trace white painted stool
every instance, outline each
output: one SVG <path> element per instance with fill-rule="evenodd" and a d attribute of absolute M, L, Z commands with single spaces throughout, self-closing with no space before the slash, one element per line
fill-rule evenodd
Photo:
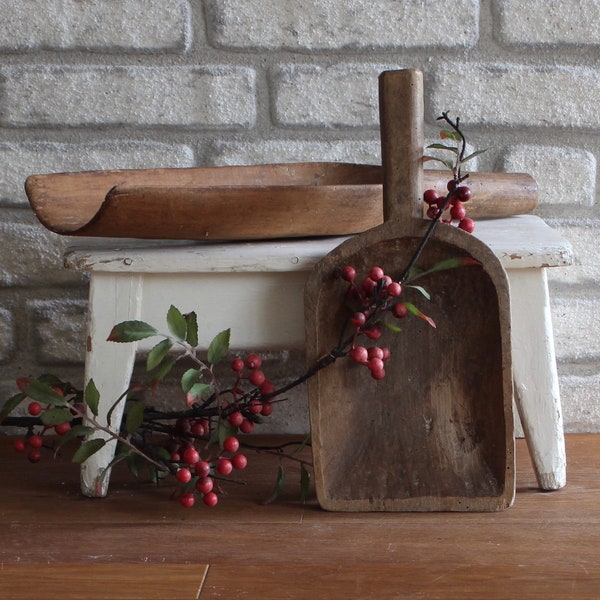
<path fill-rule="evenodd" d="M 149 349 L 157 339 L 128 344 L 107 343 L 106 338 L 114 325 L 124 320 L 141 319 L 164 331 L 167 310 L 172 303 L 184 312 L 194 310 L 198 313 L 201 342 L 205 347 L 216 333 L 228 327 L 232 330 L 231 347 L 237 350 L 265 350 L 303 348 L 304 341 L 303 287 L 310 271 L 316 262 L 346 238 L 238 243 L 167 242 L 95 239 L 86 238 L 70 248 L 64 257 L 67 268 L 90 271 L 90 286 L 85 380 L 93 379 L 100 393 L 99 418 L 105 422 L 107 411 L 129 384 L 137 349 Z M 566 463 L 562 419 L 546 273 L 546 268 L 572 264 L 572 249 L 565 240 L 536 216 L 522 215 L 508 218 L 478 221 L 475 234 L 493 250 L 508 273 L 511 299 L 513 369 L 517 406 L 540 488 L 553 491 L 566 484 Z M 99 478 L 114 456 L 114 444 L 110 443 L 84 463 L 81 476 L 82 492 L 90 496 L 104 496 L 108 488 L 108 477 Z M 112 427 L 117 431 L 123 412 L 116 410 L 112 416 Z"/>

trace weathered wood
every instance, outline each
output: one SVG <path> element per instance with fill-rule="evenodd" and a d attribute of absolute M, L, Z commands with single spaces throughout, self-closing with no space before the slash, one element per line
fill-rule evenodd
<path fill-rule="evenodd" d="M 328 235 L 345 235 L 361 232 L 382 223 L 382 169 L 378 166 L 341 163 L 291 163 L 249 166 L 174 169 L 120 170 L 37 175 L 27 178 L 26 189 L 32 208 L 44 226 L 56 233 L 70 235 L 167 239 L 258 239 Z M 475 196 L 468 206 L 471 217 L 496 217 L 530 212 L 537 205 L 537 187 L 532 177 L 525 174 L 472 173 L 469 181 Z M 448 172 L 428 169 L 425 173 L 425 185 L 441 190 L 445 188 Z"/>
<path fill-rule="evenodd" d="M 514 495 L 514 472 L 509 302 L 506 275 L 493 253 L 475 237 L 448 226 L 439 226 L 418 263 L 423 268 L 449 257 L 472 257 L 482 265 L 442 272 L 423 282 L 432 298 L 426 309 L 439 325 L 434 331 L 418 319 L 405 319 L 402 333 L 385 337 L 392 354 L 386 366 L 386 379 L 374 381 L 364 367 L 341 358 L 308 381 L 308 386 L 316 486 L 319 503 L 328 510 L 405 510 L 420 511 L 443 510 L 472 511 L 501 509 L 511 505 Z M 385 213 L 391 220 L 344 243 L 319 262 L 308 280 L 305 295 L 307 359 L 310 365 L 336 347 L 348 313 L 343 304 L 345 284 L 336 274 L 348 263 L 364 276 L 377 264 L 393 277 L 399 277 L 427 228 L 418 217 L 421 192 L 422 118 L 422 73 L 411 70 L 381 75 L 382 139 Z M 405 299 L 419 303 L 418 292 L 407 290 Z"/>

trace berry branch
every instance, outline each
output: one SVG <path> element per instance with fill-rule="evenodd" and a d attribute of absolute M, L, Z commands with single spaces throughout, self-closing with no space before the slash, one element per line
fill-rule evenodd
<path fill-rule="evenodd" d="M 483 151 L 476 151 L 465 157 L 467 145 L 458 117 L 453 121 L 445 111 L 439 119 L 448 127 L 440 132 L 442 142 L 427 147 L 452 154 L 452 161 L 428 155 L 422 159 L 442 162 L 452 173 L 444 195 L 434 189 L 425 190 L 423 197 L 431 222 L 400 275 L 395 278 L 386 273 L 382 267 L 374 266 L 361 278 L 350 264 L 340 269 L 339 277 L 346 287 L 339 299 L 348 309 L 348 316 L 340 332 L 337 345 L 299 376 L 277 389 L 263 371 L 262 358 L 256 352 L 230 360 L 233 384 L 224 386 L 215 373 L 215 367 L 229 356 L 230 329 L 218 333 L 209 344 L 205 361 L 199 354 L 197 315 L 193 312 L 183 313 L 172 305 L 167 313 L 167 334 L 142 321 L 125 321 L 114 326 L 107 339 L 116 343 L 129 343 L 153 337 L 161 338 L 147 355 L 146 368 L 153 378 L 149 385 L 133 385 L 114 402 L 107 414 L 107 425 L 99 421 L 99 392 L 91 380 L 82 391 L 52 375 L 43 375 L 36 379 L 23 378 L 16 381 L 21 391 L 8 400 L 0 411 L 0 425 L 25 427 L 26 435 L 15 442 L 15 450 L 26 454 L 31 462 L 40 462 L 45 433 L 54 432 L 58 438 L 57 451 L 69 440 L 78 438 L 84 440 L 72 459 L 83 463 L 110 440 L 117 442 L 117 452 L 109 467 L 124 461 L 135 475 L 142 463 L 148 465 L 155 481 L 168 474 L 174 475 L 180 487 L 174 495 L 184 507 L 193 506 L 198 495 L 206 506 L 216 506 L 223 491 L 219 481 L 239 482 L 230 478 L 231 472 L 247 468 L 248 459 L 241 449 L 268 453 L 299 464 L 301 469 L 301 499 L 306 500 L 310 482 L 309 461 L 297 455 L 310 444 L 309 436 L 292 452 L 287 451 L 288 445 L 260 446 L 239 439 L 240 434 L 248 434 L 273 412 L 276 403 L 286 400 L 285 394 L 342 358 L 367 367 L 373 380 L 385 378 L 385 365 L 391 355 L 389 348 L 379 343 L 384 329 L 400 332 L 395 320 L 415 316 L 434 328 L 435 322 L 415 305 L 408 293 L 429 300 L 429 293 L 415 281 L 443 270 L 480 264 L 472 259 L 451 257 L 421 270 L 416 265 L 439 223 L 454 224 L 469 234 L 474 228 L 474 222 L 467 217 L 464 205 L 471 197 L 471 190 L 463 183 L 469 176 L 461 172 L 463 165 Z M 185 409 L 159 412 L 135 397 L 137 392 L 154 391 L 176 364 L 188 362 L 181 379 Z M 111 416 L 121 403 L 126 403 L 120 431 L 111 429 Z M 285 481 L 285 468 L 280 463 L 274 488 L 268 502 L 277 497 Z M 28 417 L 8 417 L 23 401 L 28 401 Z"/>

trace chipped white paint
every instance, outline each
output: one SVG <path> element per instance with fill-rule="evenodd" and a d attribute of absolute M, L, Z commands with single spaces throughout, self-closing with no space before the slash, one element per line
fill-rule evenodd
<path fill-rule="evenodd" d="M 64 263 L 68 268 L 90 271 L 89 338 L 85 380 L 93 378 L 101 394 L 100 419 L 105 419 L 110 406 L 128 385 L 137 348 L 135 344 L 114 344 L 105 341 L 113 325 L 125 319 L 142 319 L 155 325 L 163 323 L 169 306 L 173 303 L 183 310 L 195 310 L 204 317 L 201 344 L 205 347 L 216 333 L 227 326 L 232 328 L 232 347 L 239 349 L 287 349 L 304 346 L 303 287 L 310 271 L 318 260 L 342 242 L 344 238 L 216 244 L 105 240 L 85 240 L 67 250 Z M 545 267 L 569 265 L 573 259 L 571 245 L 536 216 L 524 215 L 478 222 L 476 235 L 492 249 L 507 271 L 511 288 L 513 361 L 517 403 L 540 486 L 544 490 L 558 489 L 566 484 L 566 469 L 562 419 Z M 105 495 L 109 477 L 99 478 L 110 461 L 114 447 L 108 444 L 103 451 L 91 457 L 82 467 L 82 489 L 86 495 Z M 114 411 L 111 426 L 116 429 L 121 419 L 121 411 Z M 139 343 L 140 348 L 149 348 L 156 339 Z"/>

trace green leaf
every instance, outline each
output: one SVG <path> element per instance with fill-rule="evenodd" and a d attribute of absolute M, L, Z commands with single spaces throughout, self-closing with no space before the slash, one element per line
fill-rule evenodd
<path fill-rule="evenodd" d="M 304 439 L 298 447 L 294 452 L 294 454 L 298 454 L 308 446 L 311 444 L 311 435 L 309 432 L 305 437 Z"/>
<path fill-rule="evenodd" d="M 460 142 L 461 141 L 461 137 L 460 136 L 457 132 L 452 130 L 442 129 L 439 133 L 440 138 L 443 139 L 450 139 L 454 141 Z"/>
<path fill-rule="evenodd" d="M 132 320 L 128 321 L 125 321 L 114 326 L 106 340 L 119 343 L 126 343 L 133 342 L 158 335 L 158 331 L 150 325 L 144 322 L 137 320 Z"/>
<path fill-rule="evenodd" d="M 132 449 L 126 449 L 117 453 L 110 462 L 105 469 L 103 469 L 101 476 L 101 480 L 110 473 L 111 469 L 117 464 L 127 459 L 132 453 Z"/>
<path fill-rule="evenodd" d="M 57 392 L 50 386 L 35 379 L 31 379 L 23 384 L 23 390 L 27 395 L 30 398 L 44 404 L 49 404 L 53 406 L 67 406 L 67 402 L 63 396 Z"/>
<path fill-rule="evenodd" d="M 198 345 L 198 329 L 197 316 L 195 312 L 190 312 L 184 316 L 186 323 L 187 330 L 186 333 L 186 340 L 190 346 L 195 347 Z"/>
<path fill-rule="evenodd" d="M 399 333 L 403 330 L 402 329 L 401 327 L 395 324 L 387 322 L 382 323 L 386 328 L 395 333 Z"/>
<path fill-rule="evenodd" d="M 165 339 L 164 339 L 153 347 L 149 353 L 147 357 L 146 366 L 146 370 L 150 371 L 157 367 L 162 361 L 166 356 L 172 347 L 174 343 L 169 339 Z"/>
<path fill-rule="evenodd" d="M 474 152 L 463 158 L 461 162 L 463 164 L 468 161 L 486 152 L 488 150 L 486 149 L 482 149 Z"/>
<path fill-rule="evenodd" d="M 446 150 L 451 151 L 456 154 L 457 152 L 458 154 L 458 148 L 453 146 L 449 146 L 439 143 L 435 143 L 427 146 L 425 147 L 428 148 Z"/>
<path fill-rule="evenodd" d="M 178 359 L 174 358 L 169 361 L 163 362 L 155 373 L 152 382 L 153 389 L 171 370 L 176 363 Z"/>
<path fill-rule="evenodd" d="M 53 408 L 45 411 L 39 416 L 43 424 L 46 425 L 53 426 L 69 422 L 72 420 L 72 416 L 71 412 L 67 409 L 61 408 Z"/>
<path fill-rule="evenodd" d="M 230 333 L 230 329 L 227 329 L 217 334 L 211 342 L 208 349 L 208 362 L 212 364 L 217 364 L 226 357 L 229 351 Z"/>
<path fill-rule="evenodd" d="M 427 322 L 431 327 L 436 328 L 436 325 L 433 319 L 432 319 L 420 311 L 416 306 L 411 303 L 405 302 L 404 304 L 409 312 Z"/>
<path fill-rule="evenodd" d="M 269 504 L 276 500 L 280 494 L 284 486 L 285 482 L 285 472 L 283 466 L 279 465 L 278 469 L 278 473 L 275 485 L 270 495 L 267 499 L 263 501 L 263 504 Z"/>
<path fill-rule="evenodd" d="M 7 400 L 4 404 L 0 413 L 0 422 L 14 410 L 27 396 L 26 394 L 21 392 L 22 393 L 18 393 Z"/>
<path fill-rule="evenodd" d="M 100 438 L 96 438 L 83 442 L 82 444 L 74 454 L 72 460 L 75 463 L 81 464 L 82 463 L 105 446 L 106 440 Z"/>
<path fill-rule="evenodd" d="M 84 392 L 84 401 L 87 406 L 94 416 L 98 416 L 98 408 L 99 404 L 100 396 L 99 392 L 93 380 L 94 379 L 90 379 L 86 385 Z"/>
<path fill-rule="evenodd" d="M 416 290 L 420 292 L 427 300 L 431 300 L 431 296 L 430 295 L 422 286 L 416 285 L 409 285 L 405 286 Z"/>
<path fill-rule="evenodd" d="M 144 411 L 145 407 L 142 402 L 133 402 L 135 403 L 130 403 L 130 407 L 127 413 L 126 422 L 126 429 L 129 434 L 133 433 L 142 425 L 144 417 Z"/>
<path fill-rule="evenodd" d="M 225 419 L 220 419 L 218 423 L 217 432 L 219 446 L 222 450 L 224 440 L 228 438 L 237 434 L 237 427 L 236 427 L 229 423 L 229 421 Z"/>
<path fill-rule="evenodd" d="M 183 341 L 186 339 L 187 323 L 181 312 L 175 306 L 171 305 L 167 314 L 167 323 L 169 330 L 176 339 Z"/>
<path fill-rule="evenodd" d="M 445 259 L 435 264 L 427 270 L 419 272 L 411 278 L 412 282 L 414 280 L 436 272 L 467 266 L 481 266 L 480 262 L 470 257 L 455 257 L 451 258 Z"/>
<path fill-rule="evenodd" d="M 454 170 L 454 163 L 451 161 L 445 160 L 437 157 L 426 155 L 422 158 L 426 161 L 434 161 L 442 163 L 445 166 L 450 170 Z"/>
<path fill-rule="evenodd" d="M 189 394 L 195 398 L 199 399 L 207 396 L 213 392 L 214 388 L 213 384 L 201 383 L 196 383 L 189 389 Z"/>
<path fill-rule="evenodd" d="M 301 488 L 300 501 L 304 504 L 307 499 L 310 487 L 310 474 L 304 465 L 305 464 L 301 464 Z"/>
<path fill-rule="evenodd" d="M 183 373 L 181 380 L 181 384 L 183 392 L 186 393 L 191 389 L 194 384 L 198 382 L 200 371 L 197 369 L 190 368 Z"/>

